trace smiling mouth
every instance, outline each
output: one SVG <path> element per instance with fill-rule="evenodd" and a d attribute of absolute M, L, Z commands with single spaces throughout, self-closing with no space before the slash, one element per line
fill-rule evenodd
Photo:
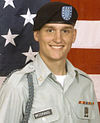
<path fill-rule="evenodd" d="M 60 49 L 64 47 L 63 45 L 51 45 L 49 46 L 55 49 Z"/>

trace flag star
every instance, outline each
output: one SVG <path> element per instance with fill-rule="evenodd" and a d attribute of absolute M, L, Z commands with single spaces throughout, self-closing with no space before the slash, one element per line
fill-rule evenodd
<path fill-rule="evenodd" d="M 9 5 L 13 7 L 14 9 L 15 7 L 15 6 L 13 2 L 15 0 L 4 0 L 5 2 L 4 7 L 3 8 L 7 7 Z"/>
<path fill-rule="evenodd" d="M 6 39 L 6 41 L 5 46 L 9 44 L 10 43 L 16 46 L 15 41 L 14 43 L 14 38 L 15 38 L 19 35 L 15 34 L 12 34 L 10 28 L 7 35 L 1 35 L 2 37 Z"/>
<path fill-rule="evenodd" d="M 35 14 L 31 14 L 30 9 L 29 11 L 29 7 L 26 15 L 21 15 L 24 19 L 25 17 L 24 27 L 27 23 L 31 23 L 33 26 L 34 23 L 33 18 L 37 15 Z"/>
<path fill-rule="evenodd" d="M 34 56 L 39 52 L 33 52 L 31 47 L 30 47 L 28 52 L 21 53 L 26 56 L 27 56 L 26 60 L 25 64 L 26 63 L 30 60 L 34 61 L 32 60 L 34 60 Z"/>

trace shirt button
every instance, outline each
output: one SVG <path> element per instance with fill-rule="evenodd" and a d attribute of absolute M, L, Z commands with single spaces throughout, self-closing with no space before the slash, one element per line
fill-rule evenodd
<path fill-rule="evenodd" d="M 46 122 L 46 117 L 45 119 L 43 116 L 42 121 Z"/>

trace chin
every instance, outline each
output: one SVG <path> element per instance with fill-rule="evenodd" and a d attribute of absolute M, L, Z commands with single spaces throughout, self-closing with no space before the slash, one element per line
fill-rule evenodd
<path fill-rule="evenodd" d="M 66 59 L 65 57 L 61 56 L 53 56 L 51 57 L 50 58 L 50 59 L 56 61 Z"/>

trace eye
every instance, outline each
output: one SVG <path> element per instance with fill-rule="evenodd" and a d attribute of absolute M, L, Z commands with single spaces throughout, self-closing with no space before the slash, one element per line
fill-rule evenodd
<path fill-rule="evenodd" d="M 70 33 L 72 31 L 68 29 L 65 29 L 61 31 L 64 33 Z"/>
<path fill-rule="evenodd" d="M 54 30 L 52 29 L 47 29 L 47 32 L 54 32 Z"/>

